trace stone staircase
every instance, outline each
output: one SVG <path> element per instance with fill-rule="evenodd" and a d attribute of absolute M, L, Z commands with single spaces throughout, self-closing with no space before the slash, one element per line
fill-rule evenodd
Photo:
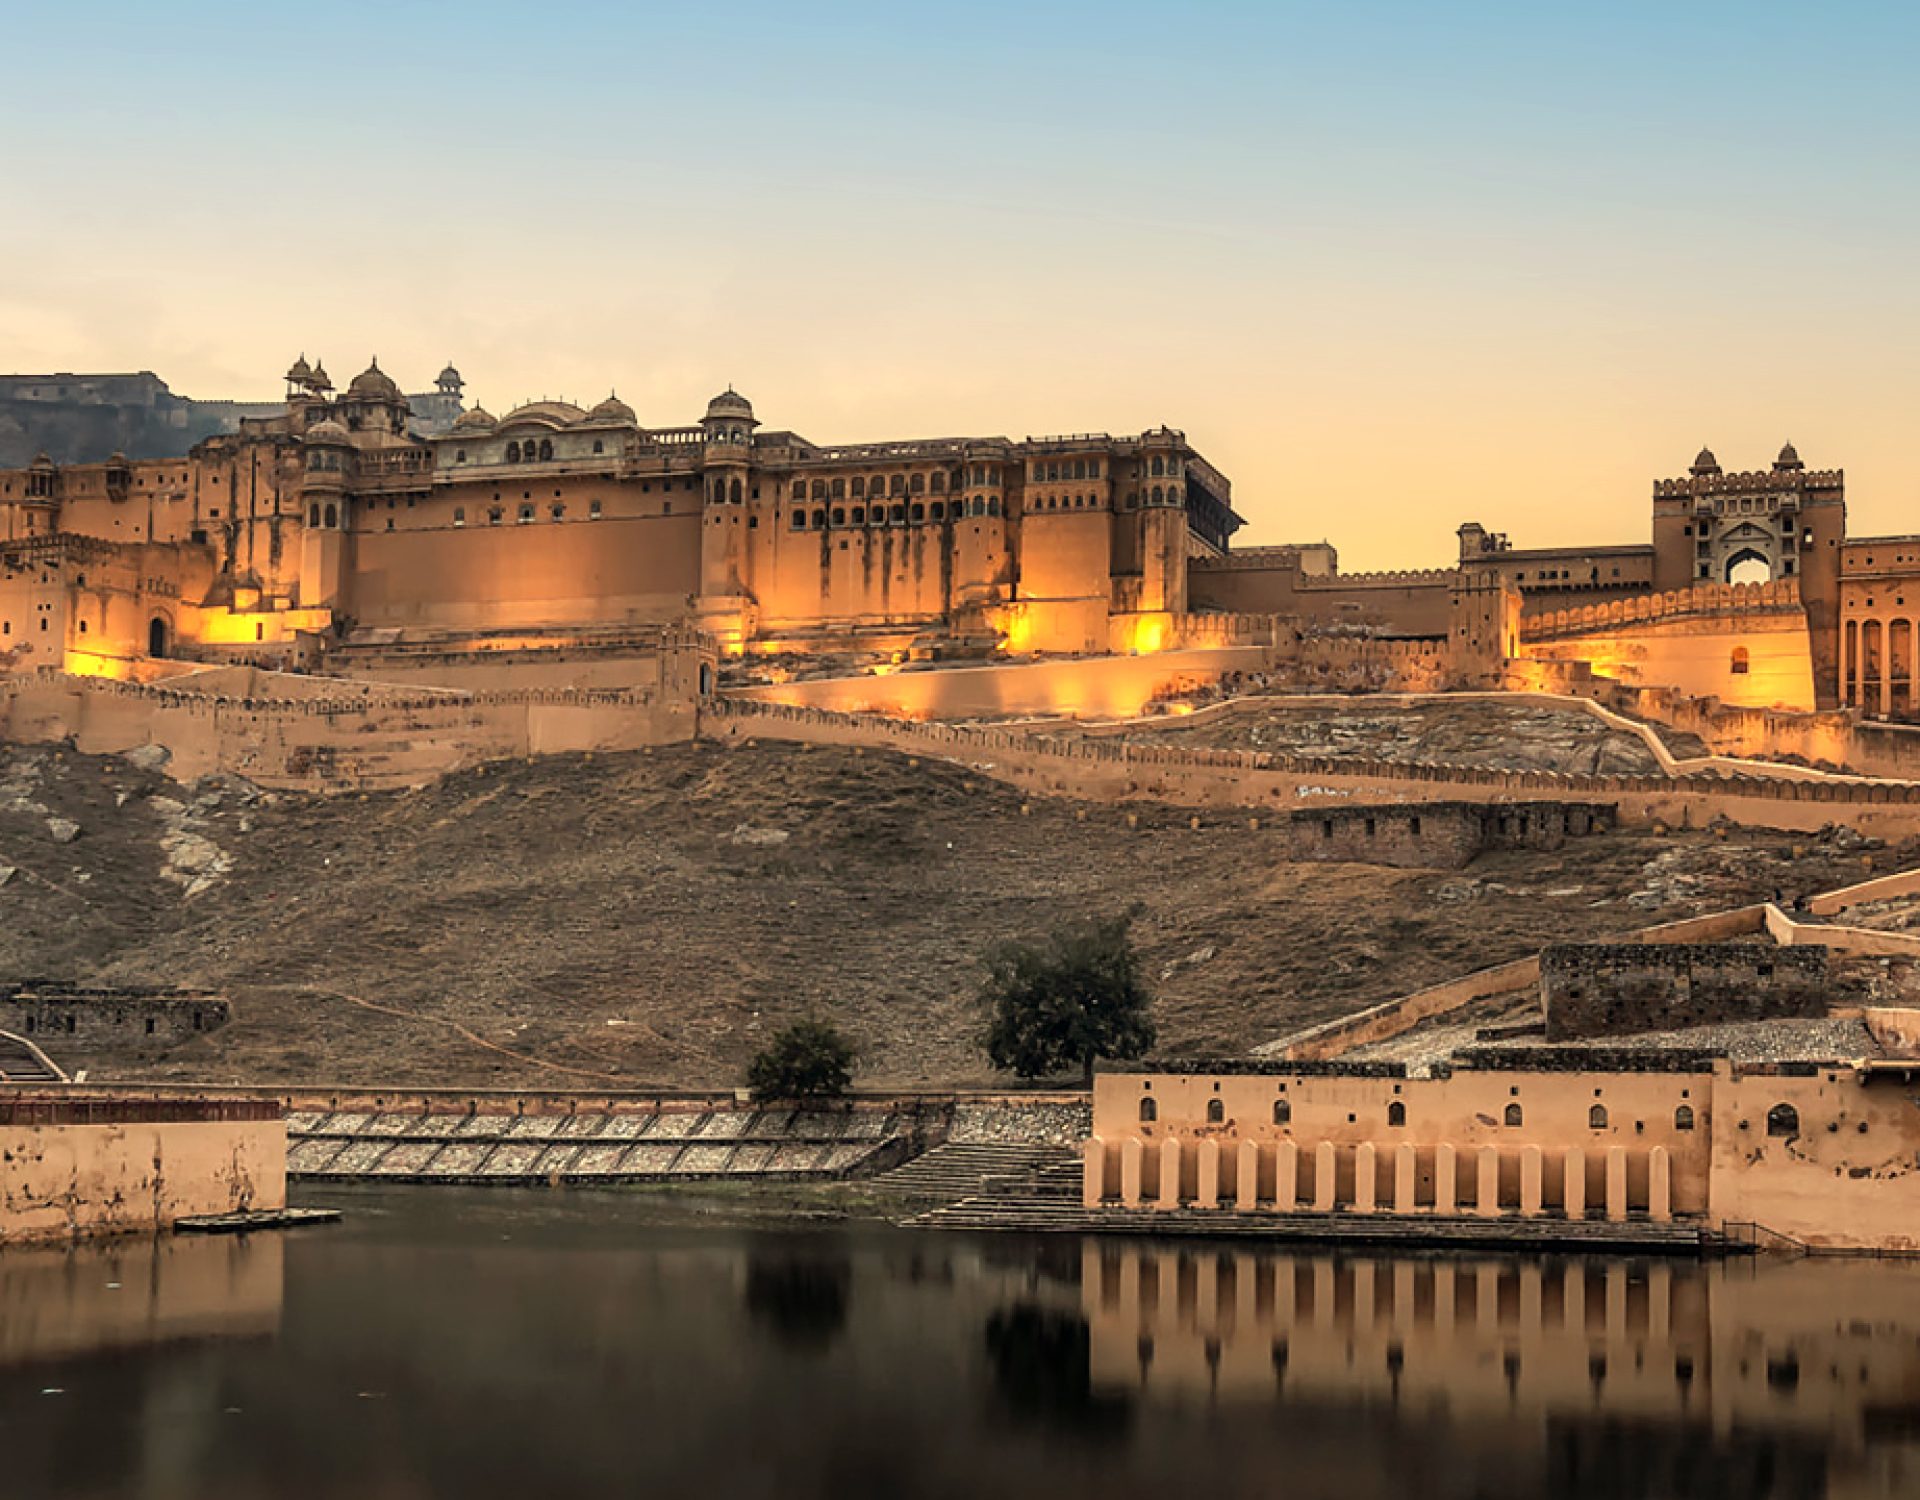
<path fill-rule="evenodd" d="M 69 1078 L 37 1046 L 23 1038 L 8 1032 L 0 1032 L 0 1083 L 15 1084 L 65 1083 Z"/>
<path fill-rule="evenodd" d="M 1047 1172 L 1065 1169 L 1072 1177 L 1072 1192 L 1077 1198 L 1080 1169 L 1077 1153 L 1067 1148 L 1046 1145 L 946 1142 L 873 1179 L 877 1186 L 911 1198 L 944 1200 L 951 1205 L 960 1200 L 971 1201 L 983 1194 L 1015 1194 L 1032 1189 Z"/>

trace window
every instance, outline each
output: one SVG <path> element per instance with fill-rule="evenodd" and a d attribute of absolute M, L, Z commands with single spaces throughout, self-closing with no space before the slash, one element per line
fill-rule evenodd
<path fill-rule="evenodd" d="M 452 523 L 455 528 L 464 527 L 466 518 L 465 515 L 464 507 L 458 506 L 454 508 L 452 519 Z"/>
<path fill-rule="evenodd" d="M 1522 1106 L 1516 1102 L 1511 1102 L 1505 1107 L 1504 1116 L 1504 1126 L 1511 1128 L 1517 1128 L 1523 1125 L 1523 1113 Z"/>
<path fill-rule="evenodd" d="M 1767 1134 L 1771 1137 L 1780 1137 L 1787 1138 L 1797 1136 L 1800 1128 L 1797 1110 L 1789 1104 L 1781 1103 L 1772 1107 L 1767 1113 Z"/>
<path fill-rule="evenodd" d="M 520 462 L 521 454 L 520 444 L 516 441 L 509 441 L 506 452 L 506 461 L 510 463 Z"/>
<path fill-rule="evenodd" d="M 1589 1125 L 1591 1129 L 1605 1129 L 1608 1125 L 1608 1112 L 1602 1104 L 1594 1104 L 1589 1111 Z"/>
<path fill-rule="evenodd" d="M 592 448 L 592 452 L 596 455 L 602 454 L 604 450 L 603 440 L 596 439 L 593 443 Z"/>
<path fill-rule="evenodd" d="M 553 457 L 553 447 L 550 439 L 542 439 L 539 445 L 539 458 L 543 461 L 550 461 Z"/>
<path fill-rule="evenodd" d="M 598 499 L 590 500 L 589 511 L 589 519 L 595 520 L 600 519 L 603 513 L 602 508 L 602 502 Z"/>
<path fill-rule="evenodd" d="M 1208 1123 L 1217 1124 L 1224 1122 L 1224 1108 L 1223 1101 L 1217 1097 L 1209 1099 L 1207 1104 L 1206 1115 Z"/>
<path fill-rule="evenodd" d="M 557 522 L 563 519 L 565 512 L 565 505 L 556 503 L 550 506 L 550 511 L 551 519 Z"/>
<path fill-rule="evenodd" d="M 1744 646 L 1738 646 L 1733 648 L 1731 655 L 1730 668 L 1731 673 L 1737 675 L 1746 675 L 1749 671 L 1749 649 Z"/>
<path fill-rule="evenodd" d="M 1389 1127 L 1403 1127 L 1406 1123 L 1406 1108 L 1404 1102 L 1396 1100 L 1389 1103 L 1387 1114 L 1387 1123 Z"/>
<path fill-rule="evenodd" d="M 496 526 L 501 525 L 503 518 L 503 509 L 499 506 L 494 506 L 489 509 L 488 517 L 489 525 Z"/>
<path fill-rule="evenodd" d="M 1285 1125 L 1290 1124 L 1291 1116 L 1291 1105 L 1289 1100 L 1285 1098 L 1279 1098 L 1274 1101 L 1273 1110 L 1273 1122 L 1277 1125 Z"/>
<path fill-rule="evenodd" d="M 518 508 L 517 519 L 517 524 L 530 524 L 535 519 L 534 508 L 531 504 L 523 504 Z"/>
<path fill-rule="evenodd" d="M 805 530 L 807 518 L 805 511 L 796 509 L 791 513 L 790 522 L 790 530 Z"/>
<path fill-rule="evenodd" d="M 1694 1112 L 1691 1106 L 1683 1104 L 1676 1109 L 1674 1119 L 1674 1128 L 1678 1131 L 1692 1131 L 1695 1127 L 1695 1121 Z"/>
<path fill-rule="evenodd" d="M 1157 1103 L 1152 1097 L 1145 1097 L 1140 1101 L 1139 1112 L 1139 1117 L 1142 1122 L 1152 1122 L 1157 1120 Z"/>

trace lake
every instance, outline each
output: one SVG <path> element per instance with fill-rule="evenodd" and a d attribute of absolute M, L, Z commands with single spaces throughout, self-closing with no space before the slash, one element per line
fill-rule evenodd
<path fill-rule="evenodd" d="M 311 1197 L 346 1208 L 346 1223 L 241 1239 L 187 1238 L 0 1253 L 0 1482 L 7 1497 L 333 1497 L 697 1495 L 726 1497 L 1329 1496 L 1431 1500 L 1506 1497 L 1872 1497 L 1920 1494 L 1920 1263 L 1823 1260 L 1662 1261 L 1267 1253 L 1238 1244 L 945 1236 L 867 1225 L 767 1226 L 718 1201 L 648 1193 L 388 1188 Z"/>

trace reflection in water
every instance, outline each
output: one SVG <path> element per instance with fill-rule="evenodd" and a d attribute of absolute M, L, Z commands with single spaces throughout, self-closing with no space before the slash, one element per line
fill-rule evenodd
<path fill-rule="evenodd" d="M 389 1189 L 340 1193 L 345 1225 L 248 1240 L 136 1242 L 80 1252 L 0 1253 L 0 1433 L 8 1495 L 329 1499 L 454 1494 L 562 1497 L 651 1492 L 760 1497 L 1097 1495 L 1102 1500 L 1298 1495 L 1380 1500 L 1529 1500 L 1533 1497 L 1887 1497 L 1920 1494 L 1920 1264 L 1814 1261 L 1725 1264 L 1292 1255 L 1204 1244 L 957 1237 L 879 1229 L 773 1233 L 672 1224 L 649 1195 Z"/>
<path fill-rule="evenodd" d="M 1124 1426 L 1127 1408 L 1126 1399 L 1094 1392 L 1091 1377 L 1089 1321 L 1079 1314 L 1052 1310 L 1024 1301 L 991 1313 L 984 1327 L 984 1343 L 995 1378 L 997 1394 L 1006 1413 L 1017 1422 L 1031 1423 L 1077 1434 L 1091 1432 L 1110 1433 Z"/>
<path fill-rule="evenodd" d="M 283 1242 L 278 1236 L 120 1238 L 68 1247 L 24 1248 L 0 1253 L 0 1366 L 62 1360 L 115 1349 L 194 1339 L 269 1335 L 279 1327 L 283 1289 Z"/>
<path fill-rule="evenodd" d="M 782 1254 L 756 1254 L 749 1257 L 745 1293 L 746 1308 L 783 1345 L 799 1351 L 820 1352 L 829 1347 L 845 1327 L 852 1274 L 851 1262 L 845 1255 L 825 1256 L 790 1253 Z"/>

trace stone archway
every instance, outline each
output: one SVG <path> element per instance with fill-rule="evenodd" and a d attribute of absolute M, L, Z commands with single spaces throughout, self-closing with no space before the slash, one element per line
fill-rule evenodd
<path fill-rule="evenodd" d="M 1767 583 L 1773 579 L 1774 565 L 1772 559 L 1758 549 L 1744 546 L 1727 557 L 1723 577 L 1725 582 L 1731 584 Z"/>
<path fill-rule="evenodd" d="M 166 620 L 160 616 L 156 616 L 151 619 L 148 634 L 148 656 L 152 658 L 163 658 L 167 655 L 169 642 L 169 630 Z"/>

